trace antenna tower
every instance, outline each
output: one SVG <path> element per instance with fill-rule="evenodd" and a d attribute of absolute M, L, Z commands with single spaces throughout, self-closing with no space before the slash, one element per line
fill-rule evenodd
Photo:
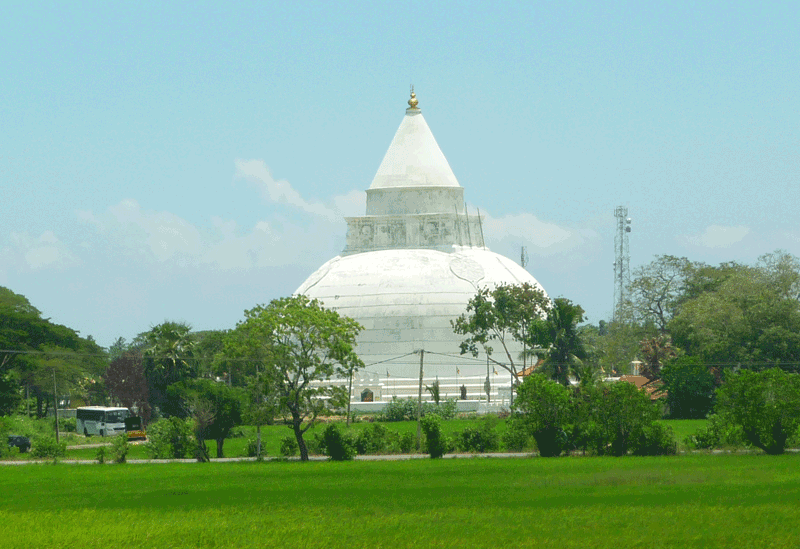
<path fill-rule="evenodd" d="M 521 249 L 520 260 L 520 265 L 524 268 L 526 267 L 529 261 L 529 258 L 527 252 L 527 247 L 522 245 Z"/>
<path fill-rule="evenodd" d="M 614 214 L 617 220 L 617 230 L 615 236 L 614 291 L 614 321 L 620 321 L 624 320 L 622 313 L 627 295 L 626 294 L 630 281 L 630 273 L 629 266 L 630 262 L 629 245 L 629 234 L 631 231 L 631 219 L 628 215 L 628 209 L 624 206 L 618 206 L 615 210 Z"/>

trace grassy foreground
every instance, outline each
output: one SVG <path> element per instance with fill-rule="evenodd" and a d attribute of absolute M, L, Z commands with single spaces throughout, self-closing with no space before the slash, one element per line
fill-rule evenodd
<path fill-rule="evenodd" d="M 797 547 L 800 543 L 800 455 L 685 455 L 666 458 L 603 458 L 423 460 L 400 462 L 298 462 L 123 465 L 32 465 L 0 468 L 0 522 L 3 526 L 2 547 L 163 548 L 196 547 L 621 547 Z"/>

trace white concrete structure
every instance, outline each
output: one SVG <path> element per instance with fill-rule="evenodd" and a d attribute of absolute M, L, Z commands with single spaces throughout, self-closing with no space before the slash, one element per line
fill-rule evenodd
<path fill-rule="evenodd" d="M 424 349 L 425 377 L 487 374 L 486 357 L 475 360 L 469 355 L 459 355 L 462 337 L 453 333 L 451 322 L 466 311 L 466 304 L 479 288 L 503 283 L 516 284 L 525 282 L 541 287 L 528 272 L 512 260 L 492 252 L 485 247 L 480 216 L 468 214 L 464 204 L 463 192 L 422 115 L 412 90 L 409 107 L 367 193 L 366 216 L 348 219 L 347 245 L 341 255 L 330 260 L 308 278 L 295 292 L 323 301 L 324 305 L 357 320 L 365 327 L 359 338 L 358 352 L 370 372 L 405 378 L 415 377 L 419 369 L 419 355 L 412 352 Z M 492 384 L 509 384 L 510 376 L 503 370 L 490 367 Z"/>

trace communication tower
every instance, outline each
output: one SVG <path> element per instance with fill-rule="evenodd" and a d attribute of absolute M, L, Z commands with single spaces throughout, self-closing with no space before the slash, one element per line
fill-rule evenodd
<path fill-rule="evenodd" d="M 630 275 L 629 266 L 630 262 L 629 245 L 629 234 L 631 231 L 631 219 L 628 215 L 628 208 L 624 206 L 618 206 L 615 210 L 614 214 L 617 220 L 617 230 L 615 236 L 614 288 L 614 321 L 620 321 L 626 298 L 626 294 L 630 281 Z"/>
<path fill-rule="evenodd" d="M 524 268 L 526 267 L 529 261 L 529 259 L 526 246 L 522 246 L 521 248 L 520 261 L 520 265 Z"/>

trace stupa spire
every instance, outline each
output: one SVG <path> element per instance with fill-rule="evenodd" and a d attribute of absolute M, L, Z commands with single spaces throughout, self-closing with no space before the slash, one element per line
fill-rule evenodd
<path fill-rule="evenodd" d="M 418 105 L 418 101 L 415 94 L 413 85 L 411 85 L 410 99 L 408 101 L 409 107 L 406 111 L 419 111 Z"/>

